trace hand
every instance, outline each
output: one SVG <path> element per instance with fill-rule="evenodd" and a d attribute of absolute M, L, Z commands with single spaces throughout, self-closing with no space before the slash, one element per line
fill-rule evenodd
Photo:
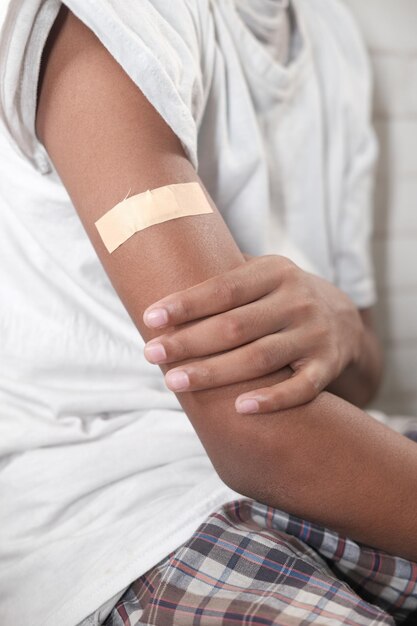
<path fill-rule="evenodd" d="M 144 322 L 149 327 L 163 329 L 166 333 L 146 343 L 145 356 L 152 363 L 174 363 L 187 360 L 186 364 L 169 370 L 165 378 L 168 388 L 177 392 L 207 389 L 257 378 L 288 366 L 293 369 L 294 375 L 286 381 L 270 387 L 261 388 L 239 396 L 236 401 L 236 411 L 243 413 L 260 413 L 289 408 L 311 401 L 350 364 L 359 359 L 364 328 L 357 308 L 345 294 L 327 281 L 306 272 L 284 257 L 270 255 L 253 258 L 235 269 L 185 290 L 166 297 L 149 307 L 144 314 Z"/>

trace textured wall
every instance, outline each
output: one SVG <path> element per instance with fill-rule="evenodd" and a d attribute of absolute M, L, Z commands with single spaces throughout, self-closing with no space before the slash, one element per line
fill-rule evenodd
<path fill-rule="evenodd" d="M 381 151 L 376 190 L 374 249 L 379 290 L 378 325 L 386 349 L 386 369 L 384 386 L 377 405 L 391 412 L 417 415 L 417 25 L 417 0 L 345 0 L 353 11 L 363 32 L 371 56 L 375 82 L 374 113 L 375 125 L 379 138 Z"/>

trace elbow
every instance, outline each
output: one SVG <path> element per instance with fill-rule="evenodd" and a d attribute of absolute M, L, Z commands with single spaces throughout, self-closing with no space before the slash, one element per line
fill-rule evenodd
<path fill-rule="evenodd" d="M 220 462 L 214 462 L 215 467 L 221 478 L 230 488 L 244 496 L 300 516 L 311 508 L 311 496 L 325 479 L 327 463 L 332 454 L 331 442 L 326 435 L 327 424 L 334 411 L 334 396 L 323 391 L 316 399 L 306 405 L 268 415 L 257 415 L 255 419 L 248 420 L 250 428 L 246 427 L 244 432 L 239 434 L 239 445 L 229 446 L 230 454 L 224 456 Z"/>
<path fill-rule="evenodd" d="M 225 484 L 241 495 L 290 512 L 295 512 L 297 502 L 305 498 L 305 484 L 320 478 L 319 452 L 326 437 L 326 423 L 333 413 L 332 396 L 323 391 L 310 403 L 287 410 L 277 411 L 273 413 L 247 416 L 238 415 L 233 406 L 236 390 L 232 387 L 227 398 L 218 399 L 218 392 L 198 392 L 182 398 L 184 406 L 216 471 Z"/>
<path fill-rule="evenodd" d="M 223 482 L 234 491 L 244 496 L 274 507 L 289 510 L 294 508 L 294 499 L 298 492 L 299 476 L 297 458 L 298 452 L 287 428 L 280 429 L 280 413 L 266 416 L 257 416 L 257 420 L 252 422 L 252 428 L 246 428 L 244 432 L 240 432 L 233 444 L 228 447 L 228 453 L 210 457 L 216 470 Z"/>

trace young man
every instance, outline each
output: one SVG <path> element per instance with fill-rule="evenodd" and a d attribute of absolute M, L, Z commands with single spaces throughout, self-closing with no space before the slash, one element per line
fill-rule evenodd
<path fill-rule="evenodd" d="M 416 444 L 386 428 L 324 387 L 361 405 L 379 382 L 380 356 L 370 320 L 374 293 L 368 254 L 370 180 L 375 151 L 369 123 L 369 80 L 365 55 L 352 21 L 339 4 L 327 1 L 283 3 L 266 0 L 231 2 L 142 1 L 136 7 L 117 1 L 71 0 L 64 9 L 57 1 L 12 1 L 3 36 L 3 116 L 10 143 L 2 145 L 3 253 L 8 264 L 2 284 L 6 294 L 3 393 L 5 453 L 0 477 L 5 502 L 1 585 L 3 618 L 16 624 L 125 623 L 129 624 L 246 623 L 315 623 L 393 624 L 385 608 L 401 620 L 416 608 L 416 514 L 409 504 L 417 488 Z M 94 222 L 123 198 L 170 184 L 200 182 L 206 187 L 213 213 L 168 221 L 137 233 L 110 255 L 103 245 Z M 146 361 L 137 328 L 146 342 L 147 359 L 188 375 L 191 386 L 172 396 L 157 369 Z M 144 314 L 170 295 L 169 325 L 156 328 Z M 250 396 L 257 415 L 244 416 L 238 400 Z M 222 352 L 203 372 L 195 360 Z M 383 576 L 368 564 L 370 557 L 384 563 Z M 344 557 L 334 573 L 322 558 L 336 561 Z M 313 520 L 331 531 L 298 520 L 294 515 Z M 168 357 L 153 358 L 159 342 Z M 176 327 L 205 317 L 194 326 Z M 367 550 L 355 540 L 376 546 Z"/>

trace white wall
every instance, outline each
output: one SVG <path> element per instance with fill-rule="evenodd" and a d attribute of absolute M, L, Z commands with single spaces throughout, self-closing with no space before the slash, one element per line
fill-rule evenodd
<path fill-rule="evenodd" d="M 377 309 L 378 326 L 386 349 L 386 371 L 383 389 L 377 404 L 390 412 L 417 415 L 417 0 L 345 0 L 356 16 L 368 46 L 374 71 L 375 85 L 374 112 L 375 125 L 380 141 L 381 154 L 377 177 L 374 248 L 380 301 Z"/>

